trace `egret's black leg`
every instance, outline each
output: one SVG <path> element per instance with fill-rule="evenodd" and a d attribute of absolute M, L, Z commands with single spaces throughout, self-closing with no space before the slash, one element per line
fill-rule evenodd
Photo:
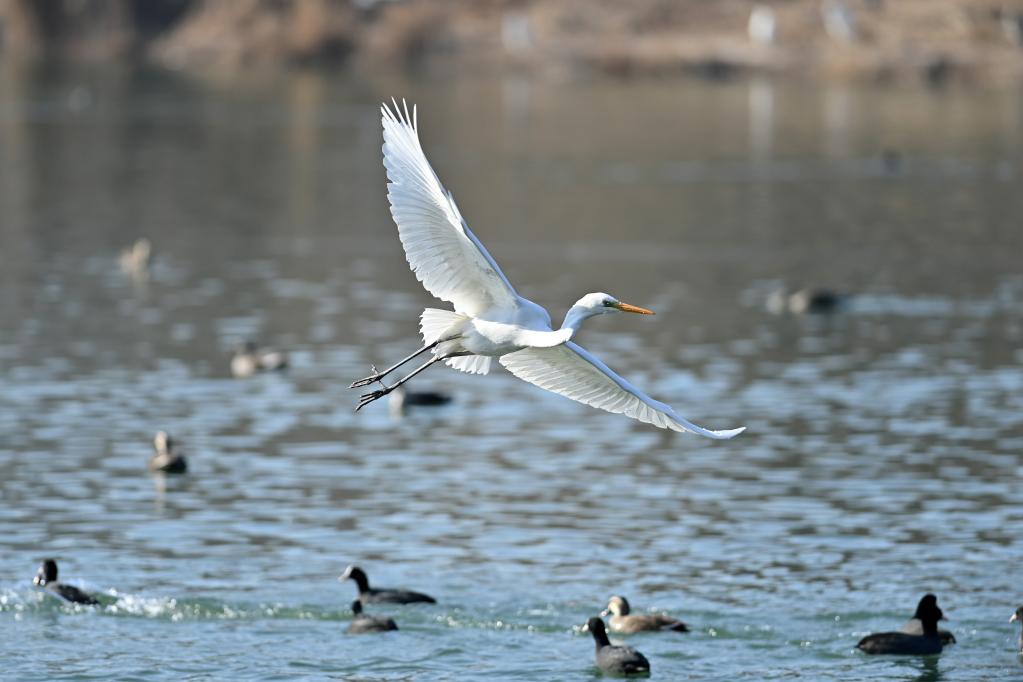
<path fill-rule="evenodd" d="M 374 366 L 372 375 L 354 382 L 348 388 L 355 388 L 365 386 L 378 381 L 391 372 L 423 353 L 436 347 L 442 340 L 438 340 L 421 348 L 382 372 L 378 372 Z"/>
<path fill-rule="evenodd" d="M 434 364 L 441 361 L 464 354 L 466 353 L 454 353 L 441 356 L 436 356 L 414 370 L 391 386 L 383 385 L 383 388 L 360 396 L 360 401 L 356 408 L 356 412 L 372 402 L 388 394 Z"/>

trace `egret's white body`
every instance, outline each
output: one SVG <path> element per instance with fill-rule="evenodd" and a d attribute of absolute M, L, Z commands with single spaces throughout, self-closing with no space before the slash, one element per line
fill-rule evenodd
<path fill-rule="evenodd" d="M 495 356 L 514 375 L 537 386 L 609 412 L 619 413 L 662 428 L 695 433 L 713 438 L 732 438 L 745 428 L 714 431 L 697 426 L 678 415 L 671 407 L 653 399 L 621 378 L 598 359 L 571 341 L 585 320 L 596 315 L 619 312 L 653 314 L 647 310 L 621 302 L 605 293 L 589 293 L 570 308 L 560 329 L 554 330 L 546 309 L 518 295 L 497 264 L 464 221 L 450 193 L 446 192 L 428 161 L 419 141 L 414 107 L 411 116 L 395 104 L 394 110 L 382 106 L 384 164 L 388 174 L 388 199 L 410 267 L 427 290 L 437 298 L 452 303 L 455 311 L 426 308 L 421 318 L 421 330 L 425 346 L 392 367 L 353 383 L 352 387 L 370 385 L 423 352 L 431 351 L 434 357 L 395 384 L 364 395 L 357 409 L 387 394 L 439 360 L 461 371 L 486 375 Z"/>

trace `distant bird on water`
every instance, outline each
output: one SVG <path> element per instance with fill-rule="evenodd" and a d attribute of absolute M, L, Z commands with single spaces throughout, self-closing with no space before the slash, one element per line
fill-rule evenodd
<path fill-rule="evenodd" d="M 74 586 L 58 582 L 58 569 L 55 559 L 46 559 L 41 564 L 36 575 L 33 580 L 33 584 L 42 587 L 48 592 L 69 602 L 87 605 L 97 605 L 101 603 L 94 597 Z"/>
<path fill-rule="evenodd" d="M 604 622 L 600 618 L 592 617 L 588 621 L 586 626 L 595 641 L 595 658 L 597 666 L 604 672 L 621 675 L 636 674 L 645 674 L 650 672 L 650 664 L 644 655 L 631 647 L 611 644 L 606 633 Z"/>
<path fill-rule="evenodd" d="M 174 441 L 168 433 L 161 430 L 154 435 L 154 452 L 149 461 L 149 470 L 167 473 L 185 473 L 187 469 L 187 462 L 185 456 L 174 449 Z"/>
<path fill-rule="evenodd" d="M 416 276 L 431 294 L 454 305 L 454 311 L 426 308 L 421 317 L 421 331 L 425 346 L 388 368 L 352 383 L 351 388 L 371 385 L 422 354 L 430 352 L 433 357 L 395 383 L 362 395 L 357 410 L 384 396 L 439 361 L 468 373 L 487 374 L 494 357 L 516 376 L 539 387 L 591 406 L 665 428 L 720 439 L 735 437 L 744 428 L 712 431 L 687 421 L 666 404 L 654 400 L 613 372 L 600 360 L 572 341 L 585 320 L 595 316 L 623 312 L 651 315 L 652 311 L 623 302 L 605 293 L 591 293 L 578 300 L 568 312 L 560 329 L 554 331 L 548 311 L 519 295 L 469 227 L 427 160 L 419 139 L 415 111 L 395 104 L 394 110 L 382 106 L 384 164 L 389 178 L 388 197 L 407 260 Z"/>
<path fill-rule="evenodd" d="M 838 312 L 848 306 L 850 298 L 847 294 L 843 294 L 833 290 L 824 288 L 805 288 L 790 294 L 783 289 L 774 290 L 768 297 L 766 304 L 767 310 L 778 315 L 787 312 L 795 314 L 825 314 Z"/>
<path fill-rule="evenodd" d="M 929 655 L 941 653 L 943 646 L 942 639 L 938 632 L 937 623 L 945 617 L 938 606 L 935 595 L 927 594 L 919 602 L 913 618 L 920 620 L 922 634 L 910 634 L 906 632 L 889 632 L 877 633 L 865 636 L 856 647 L 868 654 Z"/>
<path fill-rule="evenodd" d="M 1009 622 L 1020 622 L 1023 627 L 1023 606 L 1019 606 L 1011 616 Z M 1022 629 L 1017 644 L 1020 654 L 1023 654 L 1023 631 Z"/>
<path fill-rule="evenodd" d="M 351 606 L 354 615 L 353 619 L 345 631 L 350 634 L 360 634 L 377 632 L 394 631 L 399 629 L 396 623 L 390 618 L 382 616 L 371 615 L 363 613 L 363 608 L 360 600 L 356 599 Z"/>
<path fill-rule="evenodd" d="M 248 377 L 260 372 L 276 371 L 288 368 L 288 359 L 286 353 L 273 349 L 258 347 L 255 342 L 250 340 L 236 346 L 231 363 L 231 373 L 238 378 Z"/>
<path fill-rule="evenodd" d="M 396 603 L 400 604 L 417 603 L 436 603 L 435 599 L 425 594 L 408 590 L 400 589 L 371 588 L 366 574 L 357 566 L 349 565 L 337 580 L 340 582 L 350 579 L 356 583 L 359 595 L 359 599 L 363 604 L 370 603 Z"/>
<path fill-rule="evenodd" d="M 611 596 L 607 608 L 599 615 L 604 616 L 610 615 L 609 626 L 611 631 L 622 633 L 633 633 L 643 631 L 666 631 L 688 632 L 689 628 L 685 623 L 677 619 L 661 614 L 631 614 L 629 603 L 624 596 Z"/>
<path fill-rule="evenodd" d="M 438 407 L 452 403 L 452 397 L 441 392 L 423 391 L 409 392 L 402 386 L 400 386 L 389 394 L 389 412 L 396 417 L 403 416 L 409 408 L 428 407 Z"/>
<path fill-rule="evenodd" d="M 127 274 L 137 277 L 143 277 L 147 274 L 152 254 L 152 246 L 150 241 L 146 238 L 140 238 L 133 243 L 132 246 L 126 248 L 121 252 L 119 260 L 121 270 Z"/>

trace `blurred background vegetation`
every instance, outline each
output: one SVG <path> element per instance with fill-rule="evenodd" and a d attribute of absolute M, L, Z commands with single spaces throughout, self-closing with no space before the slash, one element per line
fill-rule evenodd
<path fill-rule="evenodd" d="M 0 48 L 5 57 L 40 56 L 79 60 L 142 60 L 188 70 L 351 63 L 376 67 L 438 64 L 466 70 L 517 69 L 555 74 L 595 72 L 622 75 L 667 75 L 692 72 L 717 78 L 748 71 L 881 81 L 920 79 L 934 84 L 949 81 L 1012 83 L 1023 81 L 1023 0 L 630 0 L 303 0 L 0 0 Z"/>

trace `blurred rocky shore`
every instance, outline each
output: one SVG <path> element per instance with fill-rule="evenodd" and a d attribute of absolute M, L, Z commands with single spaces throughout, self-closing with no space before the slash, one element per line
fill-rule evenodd
<path fill-rule="evenodd" d="M 318 64 L 353 64 L 373 67 L 441 63 L 453 69 L 515 69 L 560 75 L 581 72 L 657 76 L 691 73 L 717 78 L 748 73 L 783 73 L 801 76 L 882 81 L 907 80 L 1012 83 L 1023 83 L 1023 0 L 117 0 L 0 0 L 0 52 L 4 59 L 37 58 L 80 60 L 140 59 L 179 69 L 237 69 Z"/>

